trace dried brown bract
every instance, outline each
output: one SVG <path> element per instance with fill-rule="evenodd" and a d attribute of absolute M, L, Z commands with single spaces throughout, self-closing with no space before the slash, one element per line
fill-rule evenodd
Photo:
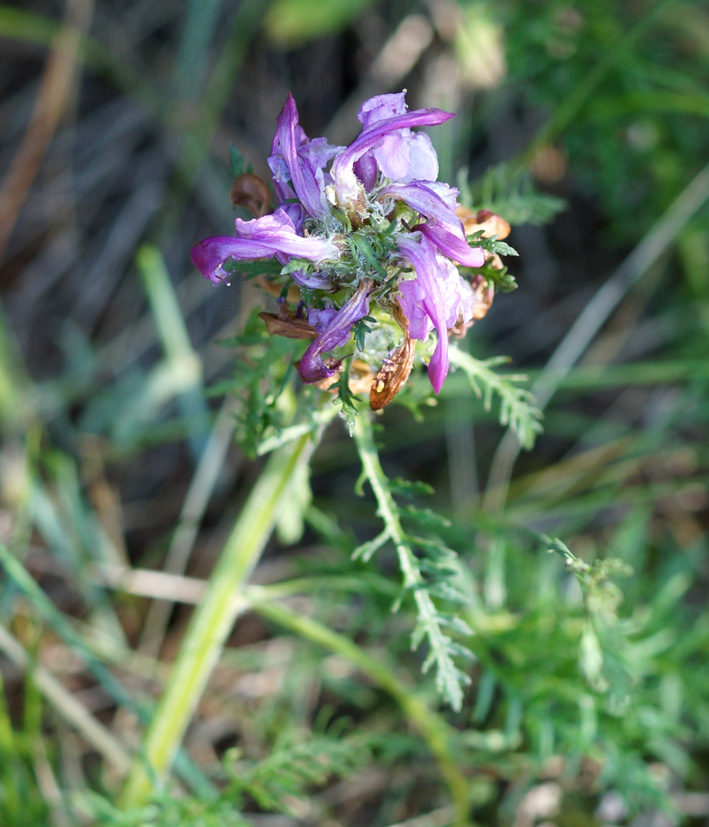
<path fill-rule="evenodd" d="M 232 186 L 231 198 L 233 205 L 245 207 L 256 219 L 265 215 L 269 212 L 270 196 L 268 186 L 261 178 L 251 173 L 244 173 L 235 179 Z"/>
<path fill-rule="evenodd" d="M 500 216 L 495 214 L 488 210 L 480 210 L 475 212 L 464 206 L 460 206 L 456 209 L 456 213 L 463 223 L 466 236 L 482 231 L 483 238 L 488 238 L 494 235 L 500 240 L 507 238 L 511 230 L 510 224 L 506 220 Z"/>
<path fill-rule="evenodd" d="M 409 335 L 408 322 L 400 310 L 394 310 L 394 316 L 404 332 L 404 339 L 401 345 L 395 349 L 391 355 L 383 364 L 375 376 L 370 389 L 370 406 L 372 410 L 377 411 L 382 409 L 390 403 L 409 378 L 415 355 L 415 344 Z"/>
<path fill-rule="evenodd" d="M 482 276 L 476 276 L 473 280 L 471 285 L 475 296 L 475 302 L 473 310 L 473 319 L 476 321 L 485 317 L 493 302 L 494 296 L 494 285 Z"/>
<path fill-rule="evenodd" d="M 257 314 L 265 322 L 268 333 L 272 335 L 278 335 L 294 339 L 313 339 L 318 336 L 318 332 L 316 328 L 310 324 L 307 320 L 299 318 L 292 314 L 286 312 L 275 314 L 264 312 Z"/>

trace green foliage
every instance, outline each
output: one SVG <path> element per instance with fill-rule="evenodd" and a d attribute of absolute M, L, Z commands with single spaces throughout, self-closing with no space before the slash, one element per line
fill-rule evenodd
<path fill-rule="evenodd" d="M 702 0 L 671 0 L 627 6 L 603 0 L 589 5 L 564 6 L 554 2 L 544 2 L 532 9 L 527 4 L 512 2 L 498 3 L 495 10 L 504 22 L 511 86 L 523 84 L 528 106 L 546 110 L 552 129 L 549 137 L 569 159 L 574 183 L 598 203 L 609 220 L 609 230 L 616 239 L 626 242 L 647 231 L 682 186 L 706 163 L 707 92 L 700 80 L 707 72 L 706 23 Z"/>
<path fill-rule="evenodd" d="M 321 786 L 331 779 L 349 777 L 371 758 L 369 749 L 362 738 L 356 736 L 344 737 L 334 734 L 328 737 L 324 735 L 311 737 L 307 743 L 285 744 L 278 745 L 263 761 L 245 763 L 239 760 L 238 751 L 234 751 L 224 763 L 229 777 L 229 794 L 249 795 L 262 810 L 281 812 L 295 816 L 305 804 L 314 787 Z"/>
<path fill-rule="evenodd" d="M 167 791 L 161 796 L 155 798 L 153 802 L 143 807 L 125 810 L 115 807 L 103 797 L 90 793 L 77 797 L 77 809 L 93 819 L 93 823 L 105 827 L 174 827 L 178 825 L 182 827 L 250 827 L 250 822 L 244 818 L 236 808 L 233 801 L 224 796 L 212 801 L 197 798 L 176 796 L 172 791 Z"/>
<path fill-rule="evenodd" d="M 342 367 L 337 380 L 332 387 L 337 393 L 337 397 L 334 403 L 339 406 L 340 412 L 346 424 L 350 437 L 353 434 L 356 420 L 358 413 L 356 396 L 351 392 L 349 380 L 350 374 L 348 358 L 342 362 Z"/>
<path fill-rule="evenodd" d="M 507 164 L 501 164 L 487 170 L 480 179 L 472 183 L 468 182 L 466 170 L 462 170 L 458 178 L 458 186 L 461 192 L 460 202 L 475 210 L 485 209 L 501 216 L 513 226 L 527 224 L 541 225 L 552 221 L 554 217 L 566 208 L 566 203 L 558 197 L 538 192 L 533 188 L 530 176 Z"/>
<path fill-rule="evenodd" d="M 353 329 L 355 342 L 358 350 L 363 352 L 366 340 L 366 335 L 371 332 L 371 328 L 369 325 L 372 323 L 376 323 L 376 319 L 368 315 L 356 322 Z"/>
<path fill-rule="evenodd" d="M 41 734 L 38 730 L 39 719 L 33 720 L 33 715 L 25 715 L 25 725 L 19 732 L 14 728 L 5 702 L 4 686 L 0 675 L 0 824 L 15 825 L 19 827 L 33 827 L 46 822 L 49 817 L 49 808 L 38 785 L 33 768 L 34 759 L 41 748 Z M 39 703 L 37 698 L 32 702 L 33 691 L 30 683 L 27 688 L 26 702 L 28 710 Z"/>
<path fill-rule="evenodd" d="M 292 424 L 295 404 L 292 388 L 294 377 L 293 361 L 302 343 L 283 337 L 270 335 L 255 311 L 248 321 L 242 334 L 222 341 L 225 346 L 236 348 L 236 363 L 232 378 L 220 382 L 209 388 L 212 395 L 228 393 L 237 401 L 236 418 L 236 438 L 250 456 L 256 456 L 265 438 L 277 439 L 282 430 Z"/>
<path fill-rule="evenodd" d="M 686 773 L 692 759 L 680 742 L 687 729 L 683 714 L 698 715 L 693 725 L 706 728 L 707 703 L 697 698 L 697 685 L 706 686 L 706 670 L 700 664 L 683 662 L 682 637 L 688 635 L 691 649 L 708 641 L 706 626 L 682 608 L 677 571 L 663 587 L 656 583 L 643 604 L 623 604 L 622 597 L 628 591 L 615 580 L 629 577 L 629 567 L 622 561 L 601 558 L 590 563 L 578 559 L 560 541 L 541 537 L 536 552 L 510 537 L 490 545 L 482 587 L 485 605 L 474 599 L 464 617 L 475 632 L 473 650 L 479 663 L 470 720 L 475 729 L 463 736 L 473 751 L 474 764 L 494 761 L 503 773 L 540 772 L 552 755 L 563 756 L 566 774 L 578 773 L 584 761 L 597 762 L 591 789 L 614 789 L 621 793 L 633 812 L 651 803 L 669 807 L 667 791 L 642 754 L 645 747 L 678 772 Z M 548 549 L 562 557 L 570 574 L 564 572 Z M 671 627 L 665 624 L 671 613 L 679 613 Z"/>
<path fill-rule="evenodd" d="M 451 362 L 463 370 L 477 396 L 482 399 L 486 410 L 490 410 L 493 398 L 498 397 L 500 404 L 499 418 L 501 425 L 510 427 L 523 447 L 529 449 L 533 446 L 536 437 L 542 430 L 541 413 L 534 403 L 534 399 L 529 391 L 518 386 L 527 379 L 522 375 L 502 375 L 491 369 L 507 361 L 505 357 L 493 357 L 483 361 L 477 359 L 459 349 L 451 350 Z"/>
<path fill-rule="evenodd" d="M 504 241 L 499 241 L 497 235 L 489 237 L 483 237 L 483 232 L 479 231 L 468 236 L 467 239 L 470 246 L 478 246 L 485 250 L 498 255 L 506 255 L 519 256 L 518 252 Z"/>
<path fill-rule="evenodd" d="M 301 44 L 311 39 L 342 29 L 365 10 L 373 0 L 354 0 L 348 3 L 342 3 L 337 0 L 275 0 L 269 6 L 263 25 L 271 39 L 292 46 Z"/>
<path fill-rule="evenodd" d="M 0 825 L 77 824 L 135 827 L 242 827 L 286 813 L 306 824 L 515 823 L 522 819 L 521 800 L 541 782 L 564 789 L 560 815 L 539 818 L 560 825 L 597 823 L 592 813 L 607 791 L 622 794 L 629 825 L 657 819 L 661 807 L 675 826 L 700 822 L 679 811 L 686 794 L 707 790 L 709 640 L 706 601 L 707 378 L 707 213 L 679 226 L 667 255 L 631 293 L 545 409 L 546 441 L 516 464 L 503 513 L 480 506 L 495 434 L 476 426 L 470 447 L 456 456 L 454 432 L 473 415 L 466 382 L 528 448 L 542 419 L 520 376 L 498 373 L 501 359 L 479 360 L 451 348 L 459 374 L 445 385 L 446 404 L 429 410 L 430 390 L 422 374 L 395 398 L 419 418 L 386 413 L 387 468 L 404 475 L 414 460 L 459 496 L 451 508 L 432 501 L 430 485 L 384 474 L 376 452 L 365 451 L 378 510 L 348 495 L 353 449 L 342 429 L 332 428 L 314 464 L 314 502 L 304 473 L 280 515 L 281 540 L 293 542 L 307 520 L 307 546 L 284 550 L 272 544 L 259 578 L 271 585 L 246 592 L 257 612 L 238 624 L 197 714 L 188 748 L 200 767 L 178 762 L 178 772 L 144 808 L 119 809 L 120 769 L 86 737 L 86 721 L 132 748 L 152 712 L 143 694 L 159 695 L 172 653 L 180 651 L 186 607 L 176 608 L 158 659 L 138 638 L 151 599 L 159 603 L 199 584 L 176 576 L 163 551 L 195 530 L 182 561 L 189 575 L 202 578 L 228 527 L 235 463 L 214 459 L 215 498 L 202 473 L 212 415 L 194 404 L 204 372 L 220 369 L 199 351 L 213 311 L 190 304 L 188 262 L 186 233 L 225 174 L 216 125 L 253 148 L 272 127 L 249 123 L 239 68 L 251 47 L 253 89 L 273 89 L 273 75 L 305 83 L 303 125 L 308 129 L 336 114 L 342 83 L 316 83 L 301 71 L 309 52 L 280 53 L 263 40 L 292 45 L 344 29 L 371 4 L 305 0 L 225 4 L 190 1 L 187 6 L 134 4 L 129 27 L 106 7 L 87 37 L 73 12 L 65 21 L 1 6 L 0 31 L 14 43 L 30 43 L 41 58 L 9 72 L 8 138 L 19 146 L 46 64 L 69 55 L 64 38 L 78 36 L 77 68 L 88 67 L 77 106 L 68 106 L 8 249 L 11 322 L 31 346 L 22 354 L 0 309 L 0 518 L 5 544 L 0 619 L 65 690 L 42 695 L 37 673 L 2 660 L 4 686 L 0 696 Z M 491 145 L 496 156 L 531 138 L 520 156 L 460 186 L 465 204 L 499 213 L 514 225 L 549 223 L 565 204 L 531 183 L 544 153 L 553 153 L 561 176 L 548 184 L 573 204 L 562 245 L 547 233 L 549 259 L 564 280 L 529 298 L 544 301 L 541 313 L 522 327 L 509 351 L 537 357 L 579 303 L 571 251 L 599 278 L 620 260 L 614 241 L 630 247 L 654 226 L 706 161 L 707 25 L 703 0 L 632 4 L 501 1 L 466 5 L 451 47 L 438 17 L 440 39 L 408 76 L 412 103 L 442 50 L 457 48 L 461 68 L 504 52 L 508 74 L 499 87 L 475 92 L 475 111 L 454 121 L 466 153 Z M 273 336 L 253 316 L 238 338 L 234 376 L 213 389 L 235 399 L 237 436 L 249 455 L 265 453 L 317 430 L 335 410 L 328 395 L 300 386 L 292 365 L 306 343 Z M 410 9 L 402 4 L 378 4 L 344 39 L 314 44 L 313 58 L 338 62 L 331 75 L 360 90 Z M 359 234 L 345 256 L 376 282 L 379 237 Z M 336 404 L 355 431 L 370 416 L 348 387 L 346 358 Z M 265 275 L 285 287 L 278 261 L 227 264 L 235 279 Z M 210 762 L 210 732 L 234 728 L 241 751 Z M 153 182 L 159 185 L 128 202 L 108 182 Z M 478 270 L 500 290 L 514 289 L 514 277 L 489 265 Z M 164 203 L 129 230 L 135 204 L 148 202 L 164 191 Z M 83 707 L 84 728 L 61 717 L 70 692 Z M 120 286 L 118 262 L 134 262 L 144 278 L 144 296 L 129 270 Z M 115 119 L 125 157 L 98 126 Z M 451 727 L 434 709 L 441 700 L 459 711 Z M 251 169 L 234 147 L 229 154 L 232 175 Z M 484 248 L 506 256 L 513 251 L 497 239 L 477 239 Z M 98 281 L 84 278 L 95 259 L 109 265 Z M 472 472 L 458 492 L 455 461 Z M 525 530 L 531 525 L 559 535 L 569 545 Z M 354 330 L 358 348 L 370 331 L 367 318 Z M 403 574 L 401 588 L 390 567 L 395 553 Z M 92 220 L 109 206 L 110 228 Z M 80 279 L 76 304 L 63 290 Z M 60 192 L 63 209 L 39 199 Z M 112 109 L 93 107 L 92 88 Z M 437 679 L 418 679 L 422 663 Z M 322 710 L 335 722 L 323 732 Z"/>
<path fill-rule="evenodd" d="M 114 807 L 104 797 L 88 793 L 77 798 L 77 808 L 103 827 L 248 827 L 252 822 L 243 811 L 247 800 L 253 801 L 262 812 L 281 812 L 294 816 L 302 812 L 314 790 L 330 780 L 350 776 L 370 759 L 370 749 L 361 737 L 354 736 L 338 737 L 334 734 L 313 736 L 307 743 L 279 744 L 262 761 L 245 761 L 237 749 L 228 751 L 222 762 L 223 787 L 219 794 L 211 799 L 175 795 L 171 789 L 156 797 L 146 806 L 127 810 Z M 39 822 L 27 822 L 28 827 Z"/>
<path fill-rule="evenodd" d="M 456 661 L 471 658 L 469 649 L 451 636 L 467 635 L 471 632 L 456 611 L 463 598 L 452 581 L 456 570 L 450 566 L 457 556 L 435 533 L 440 527 L 449 525 L 447 520 L 429 509 L 421 509 L 411 505 L 403 509 L 399 507 L 380 462 L 369 421 L 363 415 L 357 422 L 355 438 L 362 465 L 359 489 L 365 480 L 369 483 L 377 501 L 378 513 L 386 528 L 375 539 L 357 548 L 353 553 L 354 559 L 370 560 L 374 553 L 390 541 L 396 551 L 403 579 L 403 592 L 395 605 L 396 609 L 407 596 L 412 595 L 416 613 L 416 623 L 411 638 L 411 646 L 413 651 L 425 642 L 429 648 L 421 669 L 425 674 L 434 666 L 436 689 L 454 710 L 460 710 L 463 702 L 463 688 L 469 681 L 468 675 L 457 666 Z M 427 534 L 420 536 L 406 527 L 410 524 L 417 530 L 423 529 Z"/>

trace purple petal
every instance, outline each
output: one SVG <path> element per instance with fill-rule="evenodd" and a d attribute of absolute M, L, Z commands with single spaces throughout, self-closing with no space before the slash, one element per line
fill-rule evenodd
<path fill-rule="evenodd" d="M 438 333 L 438 342 L 429 364 L 428 375 L 435 393 L 440 391 L 449 369 L 448 346 L 448 329 L 454 326 L 461 316 L 465 323 L 472 318 L 474 298 L 470 287 L 460 276 L 456 268 L 448 259 L 436 253 L 436 249 L 424 235 L 418 243 L 413 236 L 399 240 L 399 248 L 416 270 L 416 279 L 403 281 L 399 287 L 401 296 L 399 303 L 409 323 L 409 331 L 412 338 L 425 340 L 434 326 Z"/>
<path fill-rule="evenodd" d="M 447 201 L 426 182 L 415 182 L 406 184 L 392 184 L 382 188 L 377 196 L 380 201 L 389 198 L 403 201 L 423 216 L 430 221 L 435 221 L 440 225 L 452 232 L 458 231 L 461 237 L 464 238 L 464 230 L 462 222 L 455 213 L 455 206 L 451 207 Z M 436 189 L 441 190 L 440 184 Z"/>
<path fill-rule="evenodd" d="M 402 309 L 407 317 L 411 314 L 418 325 L 419 321 L 410 306 L 415 303 L 417 311 L 423 309 L 438 332 L 438 341 L 428 367 L 429 379 L 435 393 L 439 392 L 447 375 L 449 367 L 446 310 L 437 277 L 438 266 L 433 246 L 424 238 L 419 245 L 413 238 L 404 238 L 399 243 L 400 250 L 410 261 L 416 272 L 416 286 L 408 287 L 412 283 L 408 281 L 402 282 L 400 288 L 405 299 Z M 411 329 L 410 321 L 410 331 L 413 338 L 418 338 Z"/>
<path fill-rule="evenodd" d="M 407 112 L 405 101 L 405 92 L 398 93 L 390 93 L 372 97 L 363 103 L 359 113 L 358 118 L 365 129 L 369 128 L 380 121 L 386 119 L 403 114 Z"/>
<path fill-rule="evenodd" d="M 373 287 L 373 281 L 365 279 L 353 295 L 335 314 L 331 315 L 320 335 L 310 344 L 301 360 L 299 370 L 302 379 L 307 383 L 313 383 L 335 376 L 338 371 L 325 366 L 321 355 L 345 344 L 355 323 L 367 315 L 369 308 L 369 296 Z"/>
<path fill-rule="evenodd" d="M 299 286 L 306 287 L 312 289 L 322 289 L 332 291 L 333 287 L 332 283 L 329 277 L 321 275 L 317 273 L 313 273 L 306 275 L 303 270 L 297 270 L 290 273 L 290 275 Z"/>
<path fill-rule="evenodd" d="M 338 312 L 337 308 L 330 305 L 321 310 L 313 308 L 308 311 L 308 322 L 317 329 L 320 333 L 324 333 L 331 324 L 333 323 Z M 345 345 L 350 335 L 350 331 L 348 330 L 343 333 L 341 341 L 333 345 L 333 347 L 340 347 Z"/>
<path fill-rule="evenodd" d="M 438 175 L 438 159 L 428 136 L 424 134 L 412 134 L 410 129 L 406 128 L 398 132 L 384 137 L 371 152 L 383 176 L 400 183 L 406 183 L 413 180 L 435 180 Z M 373 97 L 364 103 L 358 116 L 365 129 L 370 129 L 383 120 L 397 116 L 406 114 L 405 96 L 404 92 Z"/>
<path fill-rule="evenodd" d="M 429 137 L 422 133 L 412 133 L 410 129 L 405 129 L 399 134 L 385 136 L 372 151 L 383 176 L 400 183 L 407 183 L 414 180 L 433 180 L 437 178 L 439 169 L 437 156 Z"/>
<path fill-rule="evenodd" d="M 376 184 L 378 173 L 378 166 L 375 158 L 371 151 L 366 153 L 354 163 L 353 168 L 354 173 L 364 186 L 365 191 L 369 192 Z"/>
<path fill-rule="evenodd" d="M 327 259 L 337 259 L 339 254 L 336 245 L 327 239 L 314 237 L 304 237 L 297 234 L 293 222 L 284 209 L 279 208 L 274 214 L 247 221 L 236 219 L 236 237 L 223 236 L 207 238 L 192 248 L 192 261 L 205 277 L 217 284 L 224 280 L 228 275 L 223 266 L 228 259 L 241 260 L 269 258 L 277 254 L 290 257 L 305 258 L 318 263 Z"/>
<path fill-rule="evenodd" d="M 362 132 L 351 145 L 341 152 L 334 160 L 331 172 L 336 187 L 337 197 L 340 204 L 346 206 L 357 201 L 359 183 L 352 168 L 355 162 L 387 136 L 412 127 L 440 124 L 455 116 L 442 110 L 427 108 L 380 119 L 370 119 Z"/>
<path fill-rule="evenodd" d="M 298 123 L 298 114 L 294 98 L 289 94 L 283 109 L 277 119 L 277 128 L 268 162 L 273 174 L 276 191 L 281 203 L 292 196 L 293 191 L 287 184 L 291 182 L 297 196 L 309 214 L 314 217 L 322 218 L 328 210 L 324 196 L 324 178 L 322 169 L 341 148 L 329 145 L 323 137 L 310 141 Z"/>
<path fill-rule="evenodd" d="M 312 169 L 298 154 L 298 149 L 307 139 L 298 122 L 298 114 L 295 102 L 290 92 L 285 104 L 277 119 L 277 128 L 273 146 L 273 155 L 277 159 L 281 154 L 296 193 L 308 213 L 316 217 L 322 217 L 325 212 L 321 191 Z M 283 170 L 279 167 L 279 175 L 282 182 L 284 175 Z M 272 165 L 269 159 L 272 170 L 277 161 Z"/>
<path fill-rule="evenodd" d="M 425 225 L 421 225 L 417 228 L 431 241 L 436 245 L 445 256 L 462 265 L 472 267 L 480 267 L 484 264 L 485 256 L 481 247 L 470 247 L 466 240 L 458 235 L 450 232 L 435 222 L 431 222 Z"/>
<path fill-rule="evenodd" d="M 433 182 L 415 182 L 407 184 L 392 184 L 382 189 L 379 194 L 379 199 L 392 198 L 402 200 L 429 221 L 418 227 L 443 253 L 453 260 L 466 266 L 479 267 L 484 263 L 484 254 L 481 248 L 472 248 L 467 243 L 462 222 L 455 213 L 455 198 L 458 190 Z"/>

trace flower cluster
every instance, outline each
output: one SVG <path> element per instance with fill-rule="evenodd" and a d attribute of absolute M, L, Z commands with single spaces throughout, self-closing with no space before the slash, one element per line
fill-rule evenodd
<path fill-rule="evenodd" d="M 411 128 L 441 124 L 454 115 L 434 108 L 407 111 L 403 93 L 377 96 L 365 102 L 360 111 L 361 133 L 348 147 L 331 146 L 324 138 L 309 139 L 299 124 L 295 102 L 290 94 L 279 117 L 269 162 L 278 203 L 274 213 L 247 220 L 236 219 L 236 236 L 207 238 L 193 248 L 192 259 L 203 275 L 217 284 L 227 278 L 234 261 L 274 258 L 282 265 L 282 273 L 296 286 L 295 309 L 289 309 L 286 290 L 279 290 L 279 314 L 263 314 L 272 333 L 312 339 L 299 364 L 300 375 L 306 383 L 332 384 L 341 370 L 344 356 L 330 355 L 354 339 L 369 370 L 371 407 L 382 408 L 407 380 L 416 352 L 415 341 L 426 342 L 435 330 L 436 342 L 428 364 L 428 375 L 434 391 L 438 393 L 449 371 L 449 331 L 464 330 L 481 315 L 476 303 L 475 274 L 463 269 L 473 280 L 464 278 L 459 268 L 480 268 L 487 256 L 481 247 L 469 244 L 457 201 L 458 190 L 438 181 L 438 159 L 428 136 Z"/>

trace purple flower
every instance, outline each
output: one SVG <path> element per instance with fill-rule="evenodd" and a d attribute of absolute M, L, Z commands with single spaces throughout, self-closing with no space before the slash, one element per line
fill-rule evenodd
<path fill-rule="evenodd" d="M 399 249 L 412 265 L 416 273 L 416 279 L 403 281 L 399 287 L 401 295 L 399 303 L 409 323 L 409 332 L 412 338 L 425 341 L 433 328 L 438 331 L 438 341 L 428 368 L 429 379 L 436 394 L 440 391 L 449 369 L 448 346 L 448 329 L 453 327 L 461 318 L 464 323 L 471 320 L 473 312 L 474 298 L 471 288 L 460 276 L 454 265 L 437 251 L 434 245 L 423 235 L 418 243 L 413 236 L 399 240 Z"/>
<path fill-rule="evenodd" d="M 374 284 L 370 279 L 364 279 L 350 299 L 335 314 L 324 310 L 320 319 L 324 324 L 322 332 L 308 347 L 300 362 L 299 373 L 305 382 L 312 383 L 336 376 L 338 364 L 332 367 L 325 366 L 321 355 L 345 344 L 355 323 L 365 317 L 369 310 L 369 299 Z M 309 321 L 313 322 L 309 315 Z"/>
<path fill-rule="evenodd" d="M 404 92 L 377 96 L 365 101 L 360 110 L 361 134 L 347 147 L 332 146 L 323 138 L 309 139 L 300 125 L 296 105 L 290 93 L 278 118 L 269 164 L 279 205 L 275 213 L 249 221 L 235 220 L 236 236 L 208 238 L 193 248 L 192 259 L 203 275 L 217 284 L 227 278 L 226 261 L 274 258 L 284 267 L 275 291 L 281 294 L 279 318 L 298 321 L 315 338 L 306 349 L 299 366 L 300 377 L 309 384 L 336 377 L 343 359 L 327 355 L 346 345 L 356 324 L 375 307 L 383 333 L 370 340 L 365 329 L 357 341 L 378 380 L 392 396 L 407 379 L 416 352 L 412 340 L 426 341 L 435 328 L 438 337 L 427 369 L 434 391 L 438 394 L 449 370 L 448 331 L 460 322 L 463 328 L 472 320 L 476 295 L 455 266 L 482 267 L 486 258 L 481 248 L 468 245 L 464 224 L 456 213 L 458 190 L 438 181 L 438 159 L 428 136 L 411 130 L 416 127 L 440 124 L 454 116 L 436 108 L 407 111 Z M 404 330 L 404 342 L 376 373 L 382 346 L 395 327 Z M 288 306 L 288 284 L 282 280 L 291 280 L 301 291 L 289 300 L 297 309 Z M 376 391 L 372 408 L 384 406 Z M 292 333 L 293 324 L 281 324 L 286 336 Z M 402 276 L 402 262 L 415 272 Z M 392 392 L 395 373 L 399 383 Z"/>
<path fill-rule="evenodd" d="M 223 266 L 227 260 L 248 260 L 268 258 L 278 254 L 288 257 L 308 259 L 317 263 L 330 259 L 337 259 L 339 255 L 336 245 L 327 238 L 305 237 L 297 234 L 294 223 L 284 210 L 279 208 L 275 213 L 247 221 L 236 218 L 236 237 L 222 236 L 208 238 L 193 247 L 191 253 L 193 262 L 205 277 L 217 285 L 229 275 Z"/>
<path fill-rule="evenodd" d="M 324 195 L 324 177 L 323 168 L 343 148 L 329 145 L 325 138 L 309 140 L 298 122 L 298 113 L 294 99 L 289 92 L 286 104 L 277 119 L 277 128 L 272 147 L 272 155 L 267 159 L 273 175 L 275 188 L 281 204 L 287 199 L 297 197 L 309 215 L 315 218 L 321 218 L 329 211 Z"/>
<path fill-rule="evenodd" d="M 332 164 L 331 173 L 335 186 L 337 203 L 349 212 L 360 212 L 365 200 L 363 189 L 354 170 L 355 163 L 371 150 L 382 174 L 398 181 L 409 181 L 416 177 L 438 172 L 437 160 L 429 139 L 425 136 L 411 133 L 410 127 L 441 124 L 454 116 L 439 109 L 430 108 L 407 112 L 403 101 L 404 93 L 394 95 L 383 95 L 371 99 L 364 104 L 359 114 L 364 128 L 355 141 L 337 155 Z"/>
<path fill-rule="evenodd" d="M 407 184 L 394 184 L 384 187 L 377 196 L 381 200 L 388 198 L 402 200 L 426 219 L 427 223 L 416 227 L 440 249 L 443 254 L 462 265 L 473 267 L 481 267 L 485 260 L 484 251 L 479 247 L 471 248 L 466 241 L 463 223 L 455 213 L 456 202 L 458 191 L 445 184 L 418 181 Z"/>

